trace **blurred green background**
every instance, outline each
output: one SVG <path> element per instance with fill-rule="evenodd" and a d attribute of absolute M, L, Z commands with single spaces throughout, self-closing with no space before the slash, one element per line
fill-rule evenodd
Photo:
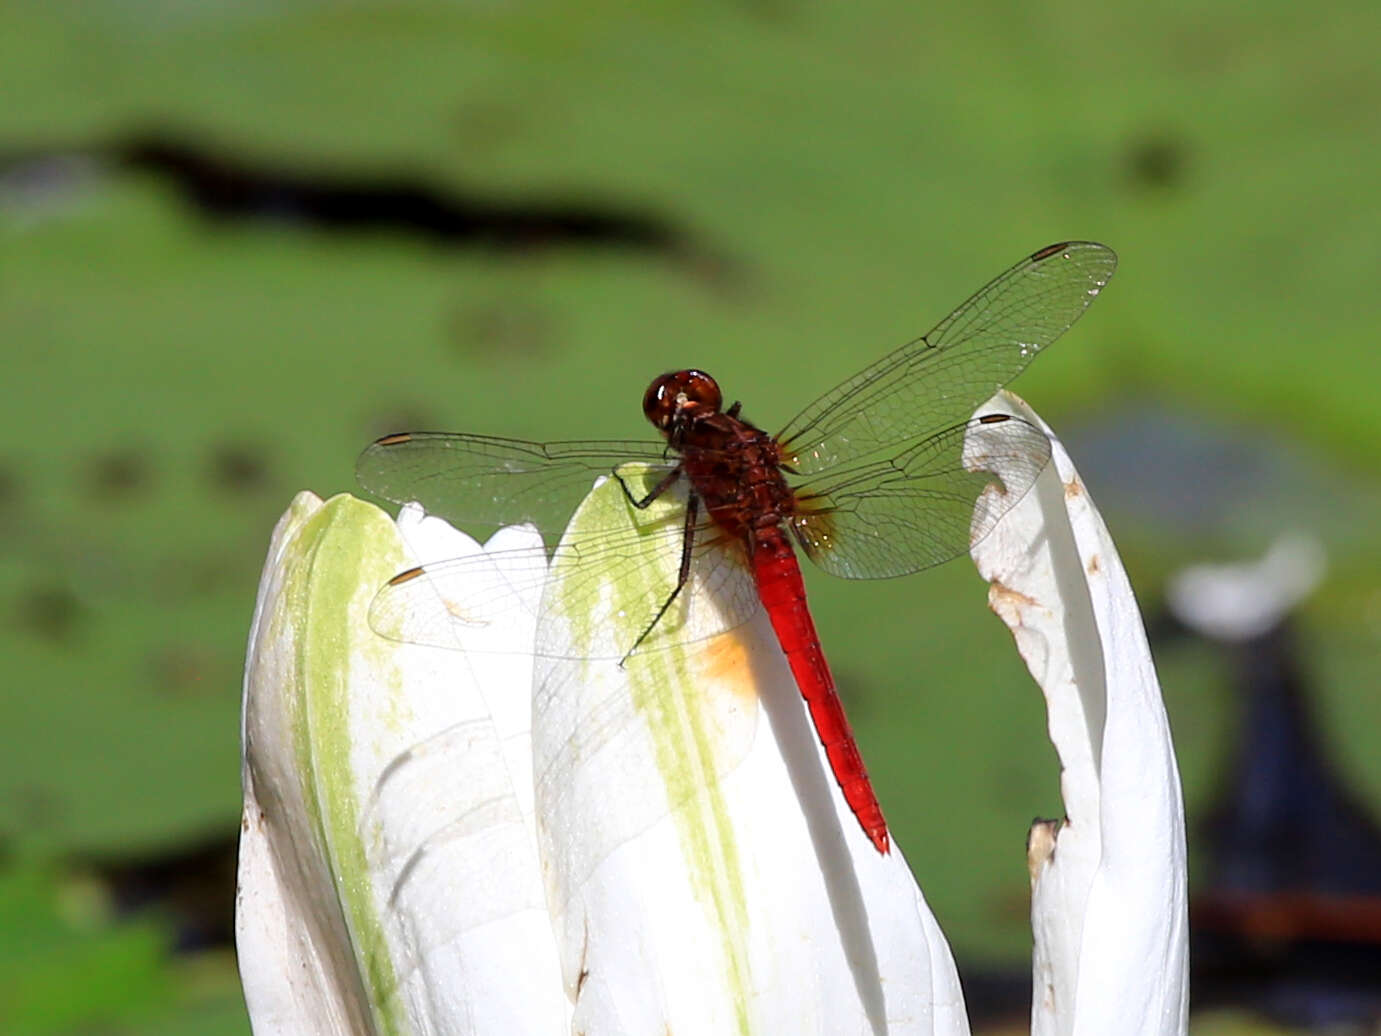
<path fill-rule="evenodd" d="M 1251 557 L 1286 527 L 1316 532 L 1331 552 L 1330 575 L 1303 615 L 1322 722 L 1337 763 L 1369 803 L 1381 802 L 1381 704 L 1374 692 L 1381 635 L 1381 530 L 1370 507 L 1377 500 L 1381 139 L 1378 5 L 987 3 L 951 10 L 872 2 L 551 3 L 8 0 L 0 13 L 0 319 L 7 431 L 0 441 L 0 639 L 8 685 L 0 703 L 0 1020 L 5 1032 L 247 1032 L 231 953 L 218 926 L 229 914 L 238 813 L 238 714 L 243 646 L 270 527 L 296 490 L 351 491 L 354 455 L 376 434 L 410 426 L 543 438 L 643 436 L 639 399 L 652 374 L 701 365 L 769 429 L 883 351 L 925 330 L 988 278 L 1050 240 L 1095 238 L 1121 253 L 1120 273 L 1083 322 L 1015 386 L 1073 445 L 1116 443 L 1123 413 L 1204 419 L 1293 462 L 1241 485 L 1182 470 L 1180 495 L 1212 502 L 1212 520 L 1176 526 L 1137 505 L 1135 467 L 1112 458 L 1086 471 L 1149 612 L 1173 568 L 1198 558 Z M 964 967 L 1020 968 L 1030 949 L 1023 837 L 1032 815 L 1059 815 L 1058 766 L 1044 735 L 1043 707 L 970 565 L 960 562 L 911 580 L 852 585 L 810 574 L 813 605 L 886 812 Z M 291 197 L 240 212 L 198 160 L 301 178 L 404 180 L 475 205 L 477 234 L 440 237 L 403 226 L 325 227 Z M 1221 775 L 1235 710 L 1212 652 L 1175 651 L 1160 659 L 1192 823 Z M 1244 1031 L 1230 1013 L 1198 1023 L 1202 1032 Z"/>

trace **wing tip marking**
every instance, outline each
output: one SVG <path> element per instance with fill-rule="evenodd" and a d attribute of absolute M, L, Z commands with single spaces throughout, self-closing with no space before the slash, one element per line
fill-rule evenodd
<path fill-rule="evenodd" d="M 1057 254 L 1062 253 L 1068 249 L 1073 242 L 1063 241 L 1048 245 L 1034 252 L 1030 257 L 1030 262 L 1041 262 Z"/>
<path fill-rule="evenodd" d="M 416 566 L 401 572 L 389 579 L 386 585 L 389 587 L 395 587 L 409 582 L 422 576 L 425 571 L 425 566 Z"/>

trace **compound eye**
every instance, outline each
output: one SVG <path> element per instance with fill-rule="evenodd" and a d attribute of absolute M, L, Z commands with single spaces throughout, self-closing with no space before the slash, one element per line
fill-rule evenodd
<path fill-rule="evenodd" d="M 683 380 L 683 390 L 688 401 L 694 402 L 713 412 L 718 412 L 722 406 L 722 394 L 716 381 L 710 375 L 698 370 L 689 370 L 678 373 Z"/>
<path fill-rule="evenodd" d="M 689 403 L 713 412 L 718 412 L 722 405 L 722 395 L 714 379 L 703 372 L 691 369 L 668 373 L 655 379 L 645 393 L 643 408 L 645 415 L 652 424 L 662 430 L 670 428 L 678 412 Z"/>

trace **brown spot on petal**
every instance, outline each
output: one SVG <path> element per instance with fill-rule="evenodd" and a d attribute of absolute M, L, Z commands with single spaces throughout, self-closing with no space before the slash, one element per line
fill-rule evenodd
<path fill-rule="evenodd" d="M 1032 824 L 1028 832 L 1027 849 L 1027 859 L 1028 871 L 1033 886 L 1046 865 L 1054 859 L 1057 837 L 1064 821 L 1052 819 L 1036 819 Z"/>
<path fill-rule="evenodd" d="M 988 601 L 989 608 L 1011 629 L 1015 630 L 1025 626 L 1024 614 L 1028 609 L 1038 606 L 1038 602 L 1029 596 L 995 581 L 990 586 Z"/>
<path fill-rule="evenodd" d="M 1101 570 L 1101 560 L 1100 555 L 1094 553 L 1090 558 L 1087 564 L 1086 569 L 1089 575 L 1097 575 Z"/>
<path fill-rule="evenodd" d="M 578 1000 L 590 973 L 588 966 L 589 944 L 589 929 L 588 918 L 585 922 L 581 953 L 581 963 L 576 985 L 576 999 Z"/>
<path fill-rule="evenodd" d="M 990 607 L 996 608 L 998 603 L 1018 609 L 1035 606 L 1038 602 L 1030 596 L 1022 592 L 1009 587 L 997 581 L 993 581 L 990 586 L 989 599 Z"/>
<path fill-rule="evenodd" d="M 1077 498 L 1083 494 L 1083 488 L 1080 482 L 1076 480 L 1072 480 L 1064 484 L 1064 491 L 1067 499 Z"/>

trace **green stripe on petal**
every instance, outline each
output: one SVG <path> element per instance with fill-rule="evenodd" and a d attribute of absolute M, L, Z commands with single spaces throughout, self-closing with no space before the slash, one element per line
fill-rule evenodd
<path fill-rule="evenodd" d="M 269 641 L 294 645 L 293 667 L 286 706 L 304 807 L 331 872 L 379 1031 L 391 1035 L 411 1031 L 396 1005 L 397 978 L 383 938 L 360 834 L 360 805 L 352 771 L 351 697 L 362 685 L 395 682 L 399 679 L 388 658 L 393 646 L 375 635 L 367 623 L 367 609 L 376 590 L 403 565 L 403 552 L 391 520 L 378 508 L 344 495 L 328 500 L 304 525 L 284 554 L 281 603 L 270 620 Z M 380 544 L 394 543 L 394 550 L 380 550 Z"/>
<path fill-rule="evenodd" d="M 714 594 L 697 583 L 696 575 L 631 658 L 612 676 L 609 662 L 630 650 L 674 589 L 681 560 L 685 497 L 669 493 L 639 512 L 617 480 L 610 480 L 590 495 L 575 516 L 558 551 L 544 603 L 544 622 L 555 623 L 569 643 L 564 650 L 602 660 L 586 662 L 579 683 L 587 688 L 608 680 L 619 684 L 614 693 L 628 695 L 639 732 L 650 746 L 648 774 L 619 772 L 629 787 L 608 787 L 607 811 L 627 807 L 619 798 L 665 799 L 680 841 L 684 877 L 719 936 L 724 993 L 734 1005 L 737 1031 L 750 1033 L 751 972 L 748 952 L 749 912 L 737 840 L 721 781 L 751 740 L 751 722 L 745 739 L 742 702 L 722 690 L 715 694 L 703 663 L 707 632 L 716 622 Z M 625 548 L 601 556 L 580 548 L 584 538 L 623 525 L 642 534 Z M 609 715 L 618 714 L 601 701 L 590 717 L 575 719 L 575 738 L 587 737 L 596 748 L 588 753 L 573 748 L 572 756 L 594 756 Z M 633 496 L 647 493 L 657 475 L 626 468 L 620 470 Z M 665 795 L 649 796 L 636 782 L 656 780 Z M 629 820 L 630 838 L 641 824 L 658 819 L 650 814 Z M 618 846 L 595 843 L 590 850 L 595 857 Z M 591 565 L 603 566 L 592 580 Z"/>
<path fill-rule="evenodd" d="M 738 1008 L 739 1032 L 749 1033 L 750 970 L 747 949 L 748 911 L 738 850 L 720 780 L 716 729 L 702 712 L 692 656 L 697 645 L 655 653 L 645 659 L 629 660 L 630 682 L 635 707 L 648 723 L 660 775 L 667 787 L 669 800 L 679 804 L 673 812 L 693 887 L 712 915 L 715 929 L 721 934 L 726 983 Z"/>

